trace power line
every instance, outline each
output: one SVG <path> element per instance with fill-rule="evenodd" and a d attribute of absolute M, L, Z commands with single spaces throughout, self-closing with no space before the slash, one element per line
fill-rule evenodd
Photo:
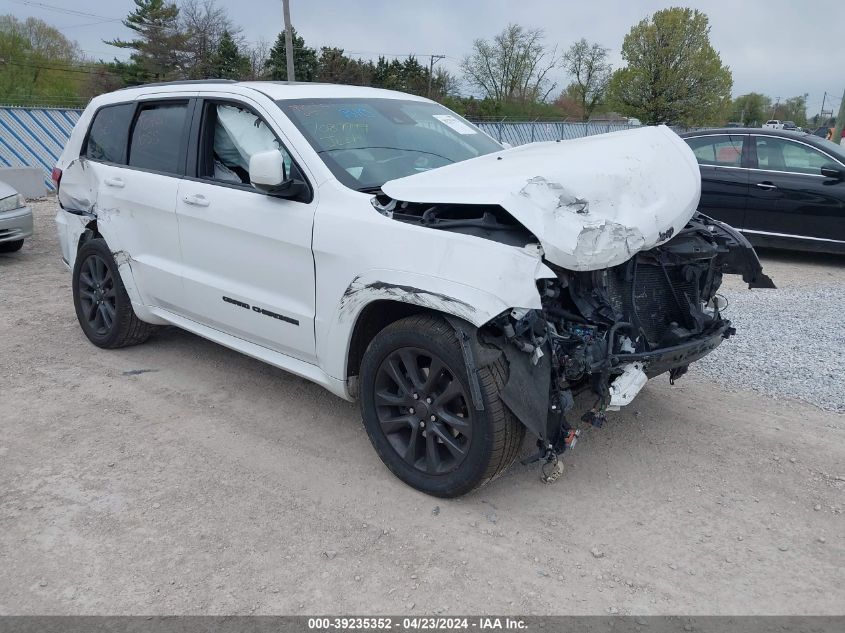
<path fill-rule="evenodd" d="M 110 71 L 103 66 L 99 66 L 99 70 L 87 70 L 80 68 L 74 68 L 51 66 L 40 64 L 30 64 L 7 60 L 0 59 L 0 65 L 10 65 L 25 68 L 44 70 L 51 70 L 63 72 L 68 72 L 80 74 L 86 74 L 91 75 L 104 73 L 108 74 Z"/>
<path fill-rule="evenodd" d="M 97 14 L 89 13 L 73 9 L 63 7 L 59 7 L 52 5 L 31 0 L 10 0 L 13 2 L 20 5 L 24 5 L 61 13 L 71 15 L 86 17 L 98 18 L 111 21 L 121 21 L 123 18 L 111 18 Z"/>

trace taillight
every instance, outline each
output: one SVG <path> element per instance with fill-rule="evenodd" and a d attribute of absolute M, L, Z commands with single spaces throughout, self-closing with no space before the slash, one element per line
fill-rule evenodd
<path fill-rule="evenodd" d="M 56 186 L 57 192 L 61 180 L 62 174 L 62 170 L 57 167 L 53 167 L 51 174 L 51 178 Z"/>

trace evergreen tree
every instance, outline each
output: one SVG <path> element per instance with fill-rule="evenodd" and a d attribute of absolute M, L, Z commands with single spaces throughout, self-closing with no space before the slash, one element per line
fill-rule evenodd
<path fill-rule="evenodd" d="M 295 79 L 299 81 L 310 82 L 317 78 L 319 67 L 317 52 L 314 48 L 307 47 L 303 38 L 292 27 L 292 37 Z M 278 36 L 270 52 L 266 66 L 267 72 L 272 80 L 287 81 L 287 61 L 285 33 L 281 32 Z"/>
<path fill-rule="evenodd" d="M 224 30 L 217 48 L 212 55 L 211 62 L 212 72 L 215 77 L 220 78 L 237 80 L 246 77 L 250 70 L 250 62 L 248 57 L 240 53 L 238 46 L 230 34 L 228 30 Z"/>
<path fill-rule="evenodd" d="M 160 81 L 172 79 L 180 76 L 180 55 L 184 52 L 187 36 L 179 27 L 179 10 L 176 5 L 167 3 L 163 0 L 134 0 L 136 8 L 122 23 L 137 34 L 136 38 L 128 41 L 117 39 L 104 42 L 110 45 L 135 51 L 130 56 L 131 64 L 137 68 L 127 74 L 147 80 Z"/>

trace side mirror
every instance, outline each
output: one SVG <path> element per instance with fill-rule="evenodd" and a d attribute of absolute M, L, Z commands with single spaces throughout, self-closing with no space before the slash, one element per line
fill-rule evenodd
<path fill-rule="evenodd" d="M 820 171 L 821 175 L 829 178 L 833 178 L 841 180 L 845 177 L 845 170 L 836 167 L 830 166 L 824 166 L 826 167 L 821 167 Z"/>
<path fill-rule="evenodd" d="M 307 191 L 307 187 L 298 169 L 293 164 L 290 175 L 286 172 L 284 160 L 281 152 L 276 149 L 254 154 L 250 157 L 249 168 L 249 176 L 251 184 L 258 190 L 270 195 L 286 198 L 300 198 Z"/>
<path fill-rule="evenodd" d="M 274 150 L 262 152 L 251 155 L 249 163 L 249 172 L 250 182 L 257 188 L 261 190 L 265 190 L 277 188 L 283 185 L 286 181 L 284 166 L 284 161 L 281 152 Z"/>

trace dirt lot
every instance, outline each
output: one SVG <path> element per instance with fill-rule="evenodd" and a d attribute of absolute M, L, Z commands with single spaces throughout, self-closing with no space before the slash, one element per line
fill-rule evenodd
<path fill-rule="evenodd" d="M 61 264 L 52 221 L 53 202 L 37 203 L 36 235 L 20 253 L 0 259 L 0 614 L 316 613 L 747 614 L 845 614 L 845 416 L 799 402 L 726 389 L 692 374 L 671 387 L 666 379 L 653 380 L 630 408 L 612 417 L 602 430 L 586 429 L 561 481 L 548 487 L 539 481 L 536 467 L 515 466 L 505 477 L 476 493 L 455 501 L 435 500 L 404 486 L 380 464 L 363 430 L 357 408 L 304 381 L 186 333 L 168 329 L 143 346 L 108 352 L 88 344 L 73 316 L 69 275 Z M 845 276 L 843 259 L 769 254 L 763 264 L 780 285 L 819 284 Z"/>

